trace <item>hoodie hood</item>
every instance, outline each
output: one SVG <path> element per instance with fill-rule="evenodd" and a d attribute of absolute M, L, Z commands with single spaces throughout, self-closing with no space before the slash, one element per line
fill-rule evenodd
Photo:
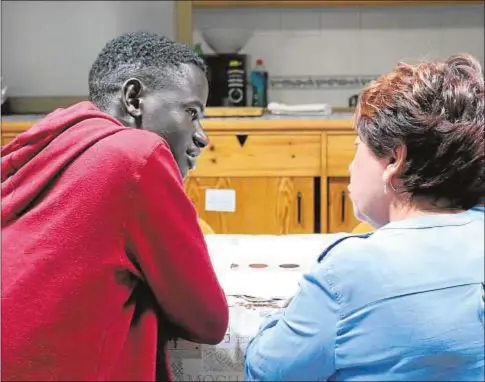
<path fill-rule="evenodd" d="M 93 103 L 85 101 L 74 105 L 68 108 L 55 110 L 25 132 L 19 135 L 1 149 L 1 186 L 2 208 L 2 226 L 16 219 L 16 217 L 27 211 L 32 202 L 48 187 L 70 162 L 95 143 L 104 138 L 126 128 L 116 119 L 102 112 Z"/>

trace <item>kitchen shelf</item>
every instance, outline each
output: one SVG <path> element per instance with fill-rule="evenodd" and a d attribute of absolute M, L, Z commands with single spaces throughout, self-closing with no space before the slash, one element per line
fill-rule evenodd
<path fill-rule="evenodd" d="M 364 0 L 317 0 L 311 1 L 299 0 L 277 1 L 261 1 L 255 0 L 251 1 L 241 0 L 226 1 L 208 0 L 193 0 L 191 4 L 195 7 L 221 7 L 244 6 L 254 6 L 277 7 L 289 6 L 293 7 L 314 6 L 393 6 L 420 5 L 424 6 L 431 5 L 461 5 L 484 4 L 484 0 L 393 0 L 395 1 L 377 0 L 372 1 Z"/>

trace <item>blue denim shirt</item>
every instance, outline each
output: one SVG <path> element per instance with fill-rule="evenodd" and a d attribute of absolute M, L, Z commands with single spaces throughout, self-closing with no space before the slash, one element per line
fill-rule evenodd
<path fill-rule="evenodd" d="M 247 346 L 245 362 L 245 380 L 252 381 L 272 380 L 343 381 L 484 381 L 484 305 L 482 284 L 484 280 L 484 208 L 457 214 L 427 215 L 391 223 L 371 234 L 346 236 L 327 248 L 311 271 L 302 278 L 299 292 L 286 309 L 271 316 L 261 325 L 259 332 Z"/>
<path fill-rule="evenodd" d="M 484 220 L 485 214 L 485 206 L 477 206 L 470 209 L 469 212 L 471 214 L 475 217 Z"/>

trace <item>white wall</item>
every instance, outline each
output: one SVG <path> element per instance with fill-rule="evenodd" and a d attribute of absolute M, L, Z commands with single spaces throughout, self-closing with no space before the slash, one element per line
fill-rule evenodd
<path fill-rule="evenodd" d="M 253 59 L 262 58 L 271 75 L 377 75 L 390 71 L 399 60 L 414 61 L 425 58 L 444 58 L 454 53 L 469 52 L 484 62 L 484 5 L 436 6 L 425 7 L 408 6 L 368 7 L 349 6 L 296 8 L 214 8 L 196 9 L 194 17 L 194 42 L 203 42 L 199 30 L 206 27 L 253 28 L 255 33 L 242 52 L 251 55 Z M 353 89 L 325 89 L 281 90 L 270 90 L 270 99 L 291 103 L 314 102 L 328 102 L 346 107 L 348 96 L 357 92 Z M 204 50 L 210 52 L 209 48 L 203 44 Z"/>
<path fill-rule="evenodd" d="M 88 92 L 87 78 L 90 67 L 99 52 L 108 40 L 122 33 L 140 30 L 158 32 L 174 39 L 175 33 L 174 1 L 2 1 L 1 28 L 2 77 L 4 82 L 8 87 L 8 96 L 86 96 Z"/>

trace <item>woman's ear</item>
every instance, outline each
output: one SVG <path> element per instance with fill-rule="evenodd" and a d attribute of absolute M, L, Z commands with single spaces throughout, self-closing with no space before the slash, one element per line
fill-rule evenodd
<path fill-rule="evenodd" d="M 388 163 L 383 173 L 383 182 L 387 183 L 398 177 L 404 168 L 407 152 L 406 148 L 403 144 L 394 149 L 388 159 Z"/>
<path fill-rule="evenodd" d="M 137 120 L 141 118 L 142 114 L 141 104 L 144 91 L 144 87 L 142 83 L 139 79 L 135 78 L 130 78 L 123 84 L 122 89 L 122 104 L 125 109 L 126 113 L 132 117 Z"/>
<path fill-rule="evenodd" d="M 404 168 L 406 160 L 407 154 L 407 150 L 405 146 L 403 145 L 399 145 L 393 151 L 390 158 L 390 162 L 389 164 L 390 166 L 394 166 L 396 169 L 397 173 L 400 173 Z"/>

